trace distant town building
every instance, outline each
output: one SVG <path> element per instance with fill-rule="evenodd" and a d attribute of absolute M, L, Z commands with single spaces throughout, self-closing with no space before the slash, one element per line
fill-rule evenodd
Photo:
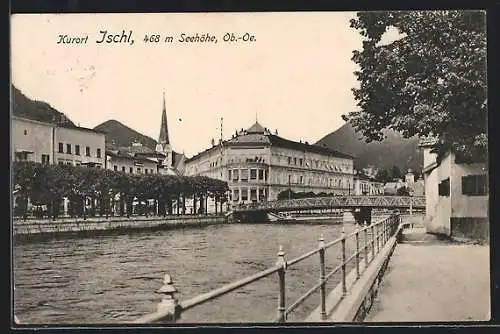
<path fill-rule="evenodd" d="M 106 152 L 108 169 L 134 174 L 155 174 L 182 175 L 184 171 L 184 164 L 185 156 L 173 151 L 169 142 L 168 129 L 165 100 L 165 96 L 163 94 L 163 106 L 161 119 L 159 139 L 155 150 L 143 145 L 137 141 L 128 146 L 122 147 L 115 147 L 110 143 Z"/>
<path fill-rule="evenodd" d="M 82 165 L 91 167 L 104 168 L 106 163 L 105 156 L 105 134 L 99 131 L 82 127 L 72 126 L 63 126 L 12 116 L 12 137 L 11 141 L 12 149 L 12 160 L 17 161 L 32 161 L 45 164 L 59 164 Z"/>
<path fill-rule="evenodd" d="M 367 175 L 363 172 L 359 172 L 354 175 L 353 180 L 354 184 L 353 191 L 350 193 L 353 195 L 371 195 L 369 196 L 378 195 L 384 195 L 384 183 L 375 180 L 374 178 Z"/>
<path fill-rule="evenodd" d="M 279 195 L 286 192 L 323 194 L 347 194 L 353 190 L 353 157 L 321 146 L 288 140 L 270 132 L 256 121 L 249 129 L 237 131 L 228 141 L 220 141 L 217 145 L 214 140 L 211 147 L 191 158 L 185 161 L 185 175 L 202 175 L 227 181 L 230 189 L 229 196 L 232 204 L 274 200 L 278 199 Z"/>
<path fill-rule="evenodd" d="M 486 162 L 465 163 L 455 154 L 449 151 L 439 159 L 437 154 L 431 152 L 430 146 L 434 143 L 433 139 L 425 139 L 418 144 L 424 149 L 424 167 L 423 171 L 425 186 L 426 208 L 426 216 L 425 223 L 428 232 L 442 234 L 454 237 L 481 238 L 487 238 L 489 231 L 488 206 L 488 167 Z"/>

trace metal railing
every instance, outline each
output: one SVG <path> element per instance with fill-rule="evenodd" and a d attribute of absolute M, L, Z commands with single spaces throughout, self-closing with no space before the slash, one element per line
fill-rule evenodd
<path fill-rule="evenodd" d="M 344 195 L 340 196 L 316 197 L 309 198 L 289 199 L 244 204 L 242 203 L 233 207 L 235 212 L 245 211 L 268 210 L 291 210 L 310 209 L 333 208 L 358 208 L 362 207 L 379 208 L 406 209 L 411 205 L 413 209 L 418 210 L 425 209 L 425 196 L 400 196 L 372 195 L 368 196 L 362 195 Z"/>
<path fill-rule="evenodd" d="M 277 315 L 273 322 L 286 322 L 287 316 L 292 312 L 314 293 L 320 291 L 321 318 L 325 320 L 327 316 L 326 303 L 326 282 L 336 274 L 341 273 L 342 299 L 347 293 L 347 265 L 354 263 L 356 272 L 355 281 L 359 280 L 360 276 L 391 237 L 399 231 L 400 215 L 391 215 L 378 222 L 360 228 L 347 235 L 343 229 L 340 237 L 330 242 L 325 242 L 322 234 L 319 241 L 318 247 L 290 261 L 286 261 L 284 249 L 280 246 L 276 265 L 253 275 L 184 301 L 178 302 L 175 296 L 176 291 L 169 274 L 165 276 L 164 284 L 158 292 L 163 293 L 164 297 L 156 312 L 137 319 L 132 323 L 156 323 L 177 321 L 182 313 L 199 305 L 212 301 L 233 291 L 269 276 L 277 273 L 279 287 Z M 287 269 L 315 255 L 319 256 L 319 282 L 312 287 L 304 294 L 287 307 L 285 300 L 286 284 L 285 286 Z M 326 273 L 326 261 L 325 251 L 331 247 L 341 244 L 341 262 L 332 270 Z M 346 240 L 355 240 L 355 252 L 349 255 L 346 250 Z M 360 235 L 363 235 L 364 245 L 360 244 Z M 363 258 L 366 265 L 361 266 Z"/>

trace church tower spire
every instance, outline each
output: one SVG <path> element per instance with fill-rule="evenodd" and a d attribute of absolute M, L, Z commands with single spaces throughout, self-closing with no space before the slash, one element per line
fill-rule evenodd
<path fill-rule="evenodd" d="M 163 163 L 166 167 L 172 167 L 172 151 L 171 146 L 169 140 L 167 120 L 165 96 L 165 92 L 163 92 L 163 104 L 161 121 L 160 132 L 158 142 L 156 147 L 156 151 L 165 155 L 165 159 Z"/>
<path fill-rule="evenodd" d="M 163 106 L 161 123 L 160 132 L 158 143 L 161 144 L 166 145 L 164 144 L 169 144 L 168 128 L 167 123 L 166 107 L 165 98 L 165 92 L 163 92 Z"/>

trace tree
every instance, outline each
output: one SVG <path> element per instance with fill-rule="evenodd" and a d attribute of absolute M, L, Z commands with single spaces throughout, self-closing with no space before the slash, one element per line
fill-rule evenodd
<path fill-rule="evenodd" d="M 487 127 L 486 36 L 485 13 L 478 11 L 459 11 L 366 12 L 358 13 L 356 19 L 351 20 L 351 27 L 357 29 L 364 38 L 362 51 L 354 50 L 352 59 L 361 69 L 355 72 L 361 87 L 353 89 L 359 110 L 343 115 L 344 120 L 349 121 L 357 130 L 363 134 L 367 142 L 383 140 L 382 130 L 388 128 L 398 131 L 408 138 L 416 135 L 437 138 L 432 149 L 440 155 L 450 149 L 466 159 L 485 159 L 487 150 Z M 401 38 L 383 46 L 380 42 L 385 31 L 391 27 L 395 28 L 400 34 Z"/>
<path fill-rule="evenodd" d="M 391 170 L 391 177 L 393 180 L 396 179 L 401 179 L 403 176 L 398 166 L 394 165 Z"/>
<path fill-rule="evenodd" d="M 385 183 L 390 181 L 391 178 L 390 177 L 389 172 L 385 169 L 379 169 L 375 177 L 375 180 Z"/>

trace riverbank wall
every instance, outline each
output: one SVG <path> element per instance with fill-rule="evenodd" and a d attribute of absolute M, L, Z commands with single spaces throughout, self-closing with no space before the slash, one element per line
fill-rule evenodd
<path fill-rule="evenodd" d="M 93 236 L 120 232 L 127 233 L 146 230 L 165 230 L 195 227 L 202 227 L 210 225 L 221 224 L 227 223 L 227 218 L 223 215 L 198 216 L 187 215 L 183 216 L 157 217 L 159 216 L 144 217 L 133 216 L 129 218 L 123 217 L 110 217 L 107 219 L 104 217 L 84 219 L 80 218 L 64 218 L 56 220 L 14 220 L 12 226 L 13 237 L 15 241 L 20 241 L 37 240 L 49 237 L 62 237 L 74 235 L 79 236 Z"/>

